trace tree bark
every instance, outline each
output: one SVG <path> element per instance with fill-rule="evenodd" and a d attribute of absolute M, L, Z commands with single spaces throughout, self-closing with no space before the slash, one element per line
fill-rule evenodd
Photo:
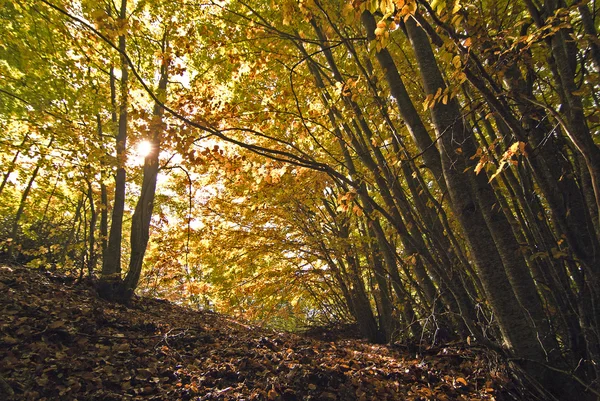
<path fill-rule="evenodd" d="M 116 138 L 116 151 L 117 167 L 115 179 L 115 190 L 110 230 L 108 238 L 107 250 L 104 255 L 101 278 L 106 284 L 100 286 L 106 290 L 100 290 L 103 296 L 111 297 L 111 293 L 115 288 L 115 283 L 108 283 L 114 281 L 121 282 L 121 261 L 122 229 L 125 203 L 126 177 L 125 167 L 126 161 L 126 146 L 128 131 L 128 101 L 129 89 L 127 61 L 125 57 L 126 51 L 126 35 L 119 35 L 119 50 L 121 54 L 121 62 L 120 97 L 118 130 Z M 127 17 L 127 0 L 122 0 L 119 15 L 119 19 L 123 24 Z M 114 72 L 111 67 L 111 96 L 114 100 L 116 92 Z"/>
<path fill-rule="evenodd" d="M 460 223 L 470 247 L 485 291 L 498 320 L 504 340 L 510 350 L 523 357 L 539 361 L 544 360 L 544 352 L 531 325 L 528 318 L 523 312 L 520 301 L 531 301 L 532 294 L 525 292 L 518 300 L 505 269 L 509 266 L 521 269 L 525 266 L 516 266 L 508 250 L 500 253 L 496 243 L 503 248 L 512 249 L 509 236 L 513 236 L 509 224 L 506 228 L 500 219 L 505 217 L 484 208 L 491 207 L 488 182 L 481 183 L 483 175 L 475 176 L 474 171 L 466 172 L 470 167 L 469 157 L 475 153 L 472 135 L 464 123 L 455 99 L 450 99 L 446 105 L 440 102 L 436 103 L 431 111 L 439 142 L 442 156 L 442 166 L 454 213 Z M 409 18 L 406 23 L 407 34 L 416 57 L 426 94 L 435 94 L 439 88 L 444 89 L 445 85 L 432 52 L 430 43 L 424 31 L 418 26 L 413 18 Z M 533 295 L 537 296 L 531 277 L 524 277 L 534 290 Z"/>
<path fill-rule="evenodd" d="M 150 129 L 152 133 L 151 142 L 152 148 L 150 153 L 145 157 L 141 192 L 132 219 L 131 235 L 130 239 L 131 251 L 129 269 L 122 286 L 122 296 L 128 300 L 138 284 L 142 269 L 143 261 L 149 239 L 149 232 L 154 203 L 159 165 L 159 159 L 161 147 L 163 107 L 156 102 L 153 112 L 153 122 Z M 168 79 L 168 67 L 164 61 L 161 70 L 157 93 L 161 99 L 165 99 Z"/>

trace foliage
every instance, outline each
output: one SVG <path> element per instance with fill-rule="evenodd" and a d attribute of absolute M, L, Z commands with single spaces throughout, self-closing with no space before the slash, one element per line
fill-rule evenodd
<path fill-rule="evenodd" d="M 217 310 L 276 327 L 295 329 L 308 322 L 356 322 L 363 336 L 376 343 L 416 338 L 465 339 L 504 348 L 559 397 L 573 397 L 597 391 L 599 347 L 600 149 L 598 145 L 600 53 L 595 3 L 482 1 L 476 5 L 453 0 L 284 1 L 279 8 L 266 1 L 161 2 L 58 2 L 5 2 L 1 16 L 0 73 L 7 85 L 0 90 L 1 165 L 0 215 L 7 228 L 0 232 L 2 257 L 23 260 L 34 266 L 73 266 L 93 277 L 103 261 L 102 280 L 114 279 L 129 292 L 117 300 L 128 301 L 133 290 L 206 309 Z M 149 141 L 152 154 L 134 155 L 139 142 Z M 115 249 L 127 256 L 106 269 Z M 569 392 L 569 380 L 585 384 Z"/>
<path fill-rule="evenodd" d="M 483 351 L 458 345 L 442 349 L 430 348 L 419 358 L 398 348 L 370 345 L 355 339 L 339 338 L 334 341 L 269 331 L 220 315 L 192 310 L 161 301 L 143 298 L 135 301 L 135 310 L 98 299 L 92 289 L 73 285 L 67 277 L 2 266 L 0 270 L 0 309 L 6 318 L 0 325 L 0 388 L 5 399 L 18 400 L 61 397 L 72 399 L 116 399 L 125 396 L 134 400 L 202 398 L 208 400 L 226 399 L 235 400 L 298 400 L 313 396 L 331 400 L 405 399 L 416 400 L 433 396 L 449 400 L 467 397 L 488 400 L 512 397 L 525 400 L 534 398 L 516 387 L 505 364 L 496 363 L 496 371 L 489 371 L 489 358 Z"/>

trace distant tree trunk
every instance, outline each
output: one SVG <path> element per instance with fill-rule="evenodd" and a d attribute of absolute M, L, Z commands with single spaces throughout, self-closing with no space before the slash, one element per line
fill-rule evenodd
<path fill-rule="evenodd" d="M 589 45 L 591 52 L 591 57 L 594 64 L 596 68 L 596 72 L 600 73 L 600 45 L 597 41 L 598 35 L 595 23 L 594 22 L 594 17 L 591 12 L 587 4 L 582 2 L 578 7 L 582 21 L 582 23 L 586 36 L 588 36 Z M 595 10 L 595 14 L 597 15 L 597 10 Z"/>
<path fill-rule="evenodd" d="M 359 259 L 355 253 L 354 247 L 348 243 L 350 236 L 350 230 L 347 219 L 340 221 L 337 214 L 330 203 L 323 202 L 326 211 L 329 215 L 333 224 L 334 230 L 333 234 L 337 236 L 344 245 L 342 250 L 336 255 L 337 261 L 334 265 L 339 265 L 339 271 L 343 272 L 344 278 L 346 282 L 342 289 L 346 288 L 348 307 L 355 319 L 362 335 L 370 341 L 377 343 L 381 343 L 385 342 L 385 335 L 378 325 L 367 293 L 364 284 Z"/>
<path fill-rule="evenodd" d="M 40 169 L 43 162 L 43 158 L 40 158 L 37 163 L 36 166 L 31 174 L 29 181 L 22 194 L 18 209 L 15 215 L 10 234 L 11 241 L 8 249 L 8 253 L 9 259 L 13 260 L 16 259 L 16 251 L 18 231 L 20 226 L 20 221 L 25 209 L 26 203 L 28 197 L 34 182 L 38 174 Z"/>
<path fill-rule="evenodd" d="M 362 228 L 362 235 L 368 238 L 368 242 L 365 246 L 365 253 L 368 257 L 368 259 L 373 268 L 373 272 L 377 285 L 378 295 L 377 299 L 378 309 L 379 326 L 385 337 L 386 342 L 390 341 L 397 325 L 393 320 L 393 307 L 392 298 L 388 286 L 388 275 L 381 260 L 382 258 L 377 246 L 373 242 L 375 236 L 371 228 Z M 369 222 L 366 220 L 364 225 L 368 226 Z"/>
<path fill-rule="evenodd" d="M 52 203 L 60 182 L 62 165 L 56 167 L 56 176 L 54 184 L 51 191 L 46 199 L 45 205 L 39 222 L 39 232 L 40 234 L 44 232 L 46 223 L 48 216 L 48 212 Z"/>
<path fill-rule="evenodd" d="M 565 107 L 566 123 L 562 125 L 566 134 L 584 158 L 589 174 L 596 201 L 597 213 L 600 217 L 600 148 L 595 143 L 587 124 L 581 96 L 577 94 L 579 89 L 576 80 L 576 57 L 571 50 L 572 40 L 564 28 L 551 35 L 551 50 L 560 81 L 556 83 L 561 87 L 566 100 Z M 559 0 L 545 0 L 546 11 L 552 15 L 560 6 Z M 597 265 L 595 271 L 596 276 L 600 269 Z"/>
<path fill-rule="evenodd" d="M 20 154 L 20 149 L 24 146 L 28 139 L 29 135 L 30 134 L 26 134 L 23 139 L 16 152 L 11 162 L 8 166 L 6 172 L 3 174 L 2 181 L 0 184 L 0 195 L 1 195 L 7 182 L 17 163 L 18 158 Z"/>
<path fill-rule="evenodd" d="M 73 241 L 76 235 L 79 230 L 80 222 L 82 213 L 81 213 L 85 200 L 84 194 L 82 194 L 77 204 L 75 215 L 73 220 L 72 225 L 67 238 L 65 242 L 61 246 L 61 253 L 58 262 L 60 266 L 64 266 L 68 254 L 69 248 Z"/>
<path fill-rule="evenodd" d="M 88 188 L 87 193 L 88 200 L 90 204 L 90 220 L 89 224 L 88 245 L 88 256 L 87 265 L 88 275 L 91 279 L 93 276 L 97 261 L 95 232 L 98 214 L 95 206 L 92 187 L 91 182 L 87 181 Z"/>
<path fill-rule="evenodd" d="M 102 181 L 101 186 L 101 204 L 100 223 L 101 245 L 101 254 L 104 261 L 106 252 L 108 248 L 108 195 L 106 186 Z"/>
<path fill-rule="evenodd" d="M 108 245 L 108 193 L 106 185 L 104 182 L 105 176 L 105 164 L 103 159 L 100 160 L 100 237 L 100 254 L 104 262 L 106 252 Z M 102 143 L 103 138 L 103 130 L 101 117 L 98 113 L 96 117 L 97 123 L 98 140 Z M 117 121 L 116 113 L 113 106 L 113 122 Z"/>
<path fill-rule="evenodd" d="M 20 227 L 20 220 L 25 210 L 27 199 L 28 197 L 34 182 L 45 160 L 44 150 L 42 151 L 28 182 L 22 194 L 18 209 L 15 216 L 11 230 L 10 238 L 12 239 L 8 249 L 8 255 L 9 259 L 16 259 L 16 251 L 18 231 Z M 52 145 L 54 138 L 51 138 L 46 148 L 48 148 Z"/>

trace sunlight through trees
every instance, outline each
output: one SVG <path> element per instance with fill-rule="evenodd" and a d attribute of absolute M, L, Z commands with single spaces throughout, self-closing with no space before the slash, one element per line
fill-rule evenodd
<path fill-rule="evenodd" d="M 263 0 L 226 1 L 8 1 L 0 13 L 0 137 L 2 173 L 0 180 L 0 257 L 4 260 L 96 278 L 101 296 L 126 303 L 136 292 L 236 315 L 273 327 L 295 329 L 313 323 L 355 322 L 366 339 L 380 343 L 421 339 L 432 341 L 459 339 L 504 350 L 534 378 L 548 385 L 557 396 L 570 397 L 598 387 L 600 355 L 600 98 L 600 49 L 597 39 L 598 11 L 596 2 L 539 1 L 379 0 L 285 0 L 277 7 Z"/>

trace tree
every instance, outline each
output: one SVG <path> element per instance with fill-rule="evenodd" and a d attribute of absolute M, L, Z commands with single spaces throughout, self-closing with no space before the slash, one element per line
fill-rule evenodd
<path fill-rule="evenodd" d="M 324 320 L 352 319 L 367 339 L 378 342 L 426 338 L 466 338 L 503 350 L 560 396 L 568 380 L 592 385 L 598 377 L 599 339 L 598 251 L 600 240 L 597 127 L 598 121 L 598 62 L 594 12 L 588 5 L 549 1 L 463 3 L 456 1 L 285 1 L 278 10 L 259 0 L 176 6 L 159 2 L 104 4 L 84 3 L 80 10 L 43 0 L 44 7 L 29 5 L 6 41 L 31 59 L 53 58 L 53 70 L 38 62 L 32 70 L 6 49 L 2 55 L 14 84 L 1 95 L 10 100 L 0 113 L 17 128 L 3 146 L 11 150 L 0 194 L 5 205 L 15 205 L 29 182 L 21 177 L 19 190 L 8 189 L 11 176 L 25 167 L 24 146 L 56 135 L 56 149 L 95 149 L 91 160 L 79 169 L 82 179 L 63 203 L 74 221 L 87 220 L 86 235 L 62 242 L 84 244 L 92 260 L 97 207 L 101 203 L 101 232 L 108 232 L 108 207 L 113 217 L 101 275 L 107 297 L 126 302 L 141 281 L 141 290 L 174 296 L 180 289 L 189 302 L 291 326 L 311 316 Z M 125 162 L 132 143 L 144 136 L 153 146 L 141 169 Z M 29 106 L 38 111 L 36 123 L 50 117 L 53 128 L 33 135 L 19 122 Z M 45 15 L 47 28 L 38 47 L 28 51 L 32 15 Z M 43 92 L 17 86 L 27 77 L 48 78 L 60 83 Z M 129 250 L 129 269 L 122 279 L 120 252 Z M 163 196 L 156 186 L 159 174 L 166 176 Z M 78 135 L 88 139 L 84 147 L 70 143 Z M 28 197 L 55 193 L 38 191 L 32 183 Z M 58 37 L 67 39 L 54 51 L 49 44 Z M 64 135 L 56 122 L 69 118 Z M 35 174 L 50 176 L 44 163 Z M 125 210 L 134 209 L 130 228 Z M 85 82 L 95 82 L 95 90 L 85 89 Z M 104 178 L 115 173 L 115 186 Z M 291 324 L 293 312 L 304 316 Z M 130 239 L 120 236 L 131 228 Z M 586 393 L 585 385 L 572 391 Z"/>

